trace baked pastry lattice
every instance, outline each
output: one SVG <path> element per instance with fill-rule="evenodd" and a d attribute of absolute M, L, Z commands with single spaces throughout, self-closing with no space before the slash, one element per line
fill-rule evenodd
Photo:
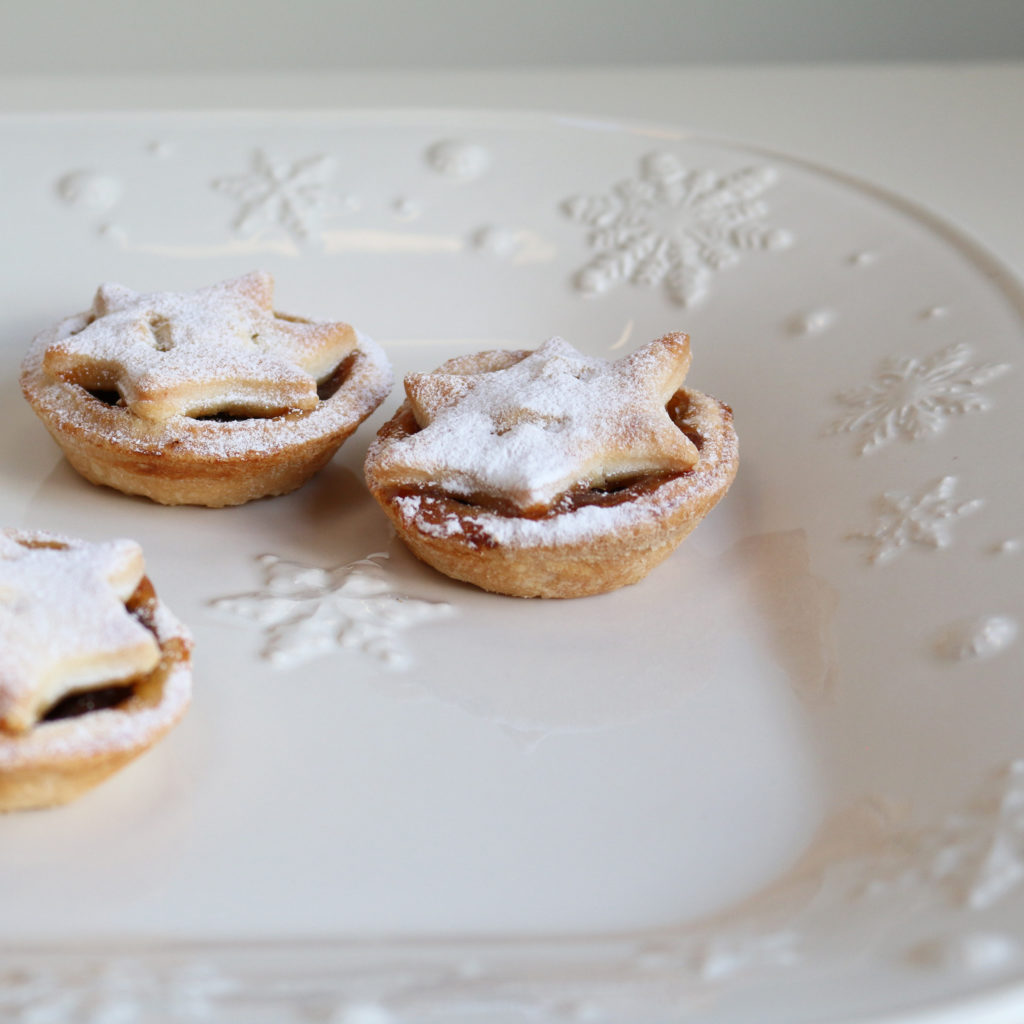
<path fill-rule="evenodd" d="M 189 702 L 191 690 L 191 640 L 187 631 L 158 599 L 145 573 L 141 548 L 131 540 L 91 543 L 41 533 L 7 529 L 0 532 L 0 811 L 51 806 L 72 800 L 148 749 L 180 719 Z"/>
<path fill-rule="evenodd" d="M 76 470 L 91 481 L 167 504 L 230 505 L 295 489 L 321 468 L 389 392 L 392 380 L 387 360 L 375 344 L 346 323 L 312 322 L 273 311 L 273 280 L 268 273 L 257 272 L 190 293 L 138 293 L 114 283 L 100 286 L 90 311 L 67 319 L 35 338 L 22 367 L 22 391 Z"/>
<path fill-rule="evenodd" d="M 575 597 L 604 592 L 639 580 L 672 551 L 729 488 L 738 466 L 738 444 L 729 407 L 682 384 L 691 360 L 688 336 L 673 332 L 614 362 L 583 355 L 559 337 L 551 339 L 535 351 L 490 351 L 449 360 L 433 373 L 409 375 L 405 382 L 407 399 L 371 444 L 365 465 L 367 485 L 416 556 L 448 575 L 495 592 L 518 596 Z"/>

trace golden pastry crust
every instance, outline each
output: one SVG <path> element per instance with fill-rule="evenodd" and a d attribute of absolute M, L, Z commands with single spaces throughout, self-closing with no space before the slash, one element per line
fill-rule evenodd
<path fill-rule="evenodd" d="M 143 576 L 124 605 L 128 612 L 156 640 L 157 663 L 141 676 L 114 682 L 125 694 L 111 706 L 51 719 L 44 717 L 30 726 L 14 731 L 0 727 L 0 812 L 49 807 L 67 803 L 98 784 L 150 748 L 180 720 L 190 702 L 192 641 L 187 630 L 159 601 L 148 578 Z M 28 548 L 73 546 L 79 543 L 43 534 L 8 530 L 3 535 Z M 81 692 L 103 694 L 106 690 L 98 685 Z"/>
<path fill-rule="evenodd" d="M 117 292 L 105 285 L 98 294 L 92 311 L 68 319 L 35 338 L 24 361 L 21 378 L 22 391 L 72 465 L 88 481 L 171 505 L 190 504 L 221 507 L 293 491 L 321 469 L 392 388 L 389 363 L 378 346 L 347 324 L 319 324 L 267 310 L 263 311 L 275 332 L 296 334 L 290 348 L 303 351 L 300 371 L 261 356 L 260 378 L 252 378 L 233 361 L 212 375 L 187 383 L 160 380 L 143 370 L 130 375 L 119 363 L 113 369 L 102 348 L 88 360 L 72 343 L 94 323 Z M 250 275 L 239 282 L 264 281 L 269 275 Z M 254 289 L 269 304 L 269 289 Z M 160 320 L 153 336 L 160 338 Z"/>
<path fill-rule="evenodd" d="M 391 471 L 393 447 L 422 429 L 408 399 L 382 428 L 370 448 L 365 464 L 366 482 L 402 539 L 419 558 L 445 574 L 492 592 L 521 597 L 574 598 L 607 592 L 640 580 L 673 551 L 728 490 L 738 468 L 738 442 L 728 406 L 700 392 L 680 386 L 665 405 L 672 423 L 694 446 L 698 459 L 688 470 L 646 473 L 594 489 L 572 488 L 541 515 L 524 515 L 516 508 L 489 501 L 482 505 L 473 496 L 448 493 L 440 486 L 415 481 L 399 483 Z M 511 367 L 532 354 L 523 350 L 484 352 L 447 361 L 437 372 L 463 375 L 488 373 Z"/>

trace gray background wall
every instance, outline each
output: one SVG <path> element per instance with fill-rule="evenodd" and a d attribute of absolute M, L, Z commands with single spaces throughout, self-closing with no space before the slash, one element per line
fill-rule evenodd
<path fill-rule="evenodd" d="M 207 71 L 317 71 L 374 68 L 418 69 L 733 62 L 926 60 L 1024 60 L 1024 0 L 332 0 L 0 0 L 0 75 Z"/>

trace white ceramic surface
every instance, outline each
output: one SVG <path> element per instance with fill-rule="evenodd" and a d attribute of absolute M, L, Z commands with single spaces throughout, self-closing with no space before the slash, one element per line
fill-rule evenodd
<path fill-rule="evenodd" d="M 0 1021 L 150 1020 L 157 1004 L 174 1020 L 383 1022 L 564 1020 L 758 1022 L 953 1020 L 968 1003 L 976 1020 L 1010 1020 L 1024 976 L 1024 729 L 1019 720 L 1024 615 L 1019 383 L 1024 298 L 1018 285 L 973 245 L 907 203 L 793 160 L 672 130 L 538 116 L 380 114 L 35 116 L 3 119 L 4 328 L 1 348 L 0 521 L 91 537 L 132 536 L 144 544 L 153 581 L 197 637 L 195 705 L 183 725 L 152 754 L 71 808 L 0 819 Z M 398 402 L 395 394 L 317 479 L 296 494 L 231 510 L 167 509 L 86 485 L 67 466 L 17 392 L 19 359 L 33 333 L 88 304 L 99 281 L 181 291 L 262 266 L 276 274 L 280 309 L 351 321 L 384 345 L 399 375 L 481 347 L 533 347 L 553 333 L 609 358 L 675 328 L 693 336 L 692 383 L 734 405 L 743 461 L 733 492 L 676 554 L 638 587 L 575 603 L 524 602 L 486 595 L 438 576 L 405 553 L 361 484 L 359 465 L 373 429 Z"/>

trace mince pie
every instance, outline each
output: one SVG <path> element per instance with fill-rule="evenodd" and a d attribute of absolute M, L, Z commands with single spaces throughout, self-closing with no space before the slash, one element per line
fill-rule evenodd
<path fill-rule="evenodd" d="M 141 548 L 130 540 L 90 543 L 47 534 L 0 529 L 0 811 L 46 807 L 67 802 L 98 783 L 150 747 L 180 719 L 189 702 L 191 690 L 191 641 L 187 631 L 158 599 L 145 573 Z"/>
<path fill-rule="evenodd" d="M 435 372 L 409 375 L 405 381 L 407 399 L 371 444 L 365 466 L 367 483 L 402 538 L 418 557 L 447 575 L 495 592 L 525 597 L 577 597 L 608 591 L 640 580 L 678 545 L 729 488 L 738 465 L 738 444 L 729 407 L 703 393 L 681 386 L 690 362 L 689 338 L 674 332 L 613 363 L 582 354 L 558 337 L 534 351 L 490 351 L 449 360 Z"/>
<path fill-rule="evenodd" d="M 324 466 L 341 444 L 381 402 L 391 388 L 391 370 L 380 348 L 348 324 L 311 321 L 273 311 L 273 279 L 268 273 L 253 273 L 189 293 L 138 293 L 117 284 L 101 285 L 89 311 L 67 319 L 36 337 L 22 367 L 22 391 L 77 471 L 89 480 L 166 504 L 232 505 L 293 490 Z"/>

